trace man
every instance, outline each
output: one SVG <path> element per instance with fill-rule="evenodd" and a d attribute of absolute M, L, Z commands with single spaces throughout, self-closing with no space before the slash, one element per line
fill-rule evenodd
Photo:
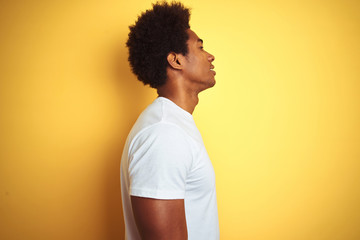
<path fill-rule="evenodd" d="M 219 239 L 219 229 L 215 187 L 215 177 L 213 168 L 205 148 L 200 134 L 191 115 L 198 102 L 198 94 L 202 91 L 215 85 L 213 66 L 214 56 L 203 49 L 203 42 L 189 27 L 190 11 L 180 3 L 170 3 L 163 2 L 154 4 L 152 9 L 147 11 L 140 16 L 135 24 L 131 26 L 127 45 L 129 49 L 129 60 L 132 70 L 144 84 L 148 84 L 157 90 L 159 97 L 143 111 L 133 127 L 127 139 L 122 156 L 121 171 L 121 186 L 126 235 L 126 239 L 131 240 L 143 239 L 170 240 L 186 239 L 195 240 L 212 240 Z"/>

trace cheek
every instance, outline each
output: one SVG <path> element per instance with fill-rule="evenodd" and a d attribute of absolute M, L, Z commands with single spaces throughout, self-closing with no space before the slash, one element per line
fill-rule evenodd
<path fill-rule="evenodd" d="M 190 64 L 189 68 L 189 72 L 194 73 L 198 72 L 200 67 L 199 62 L 197 61 L 192 61 Z"/>

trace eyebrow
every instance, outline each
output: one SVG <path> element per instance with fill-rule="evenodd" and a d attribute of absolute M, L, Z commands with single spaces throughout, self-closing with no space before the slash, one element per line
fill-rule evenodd
<path fill-rule="evenodd" d="M 199 38 L 197 41 L 203 43 L 203 40 Z"/>

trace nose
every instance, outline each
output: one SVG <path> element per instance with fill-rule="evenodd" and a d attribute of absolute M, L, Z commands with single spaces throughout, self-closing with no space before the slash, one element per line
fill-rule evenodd
<path fill-rule="evenodd" d="M 213 55 L 209 53 L 208 54 L 208 60 L 211 62 L 213 62 L 215 59 L 214 55 Z"/>

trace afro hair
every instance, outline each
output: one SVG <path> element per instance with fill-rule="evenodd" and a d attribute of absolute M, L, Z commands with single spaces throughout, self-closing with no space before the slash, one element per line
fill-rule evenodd
<path fill-rule="evenodd" d="M 166 70 L 168 66 L 167 55 L 171 52 L 179 53 L 186 55 L 188 51 L 187 45 L 187 41 L 189 37 L 186 30 L 190 28 L 189 22 L 190 18 L 190 9 L 184 7 L 184 5 L 178 2 L 166 3 L 168 2 L 157 2 L 152 9 L 142 13 L 134 24 L 129 27 L 130 31 L 128 40 L 126 44 L 129 51 L 129 61 L 132 71 L 137 77 L 141 81 L 146 85 L 149 84 L 153 89 L 161 86 L 166 83 L 167 75 Z"/>

